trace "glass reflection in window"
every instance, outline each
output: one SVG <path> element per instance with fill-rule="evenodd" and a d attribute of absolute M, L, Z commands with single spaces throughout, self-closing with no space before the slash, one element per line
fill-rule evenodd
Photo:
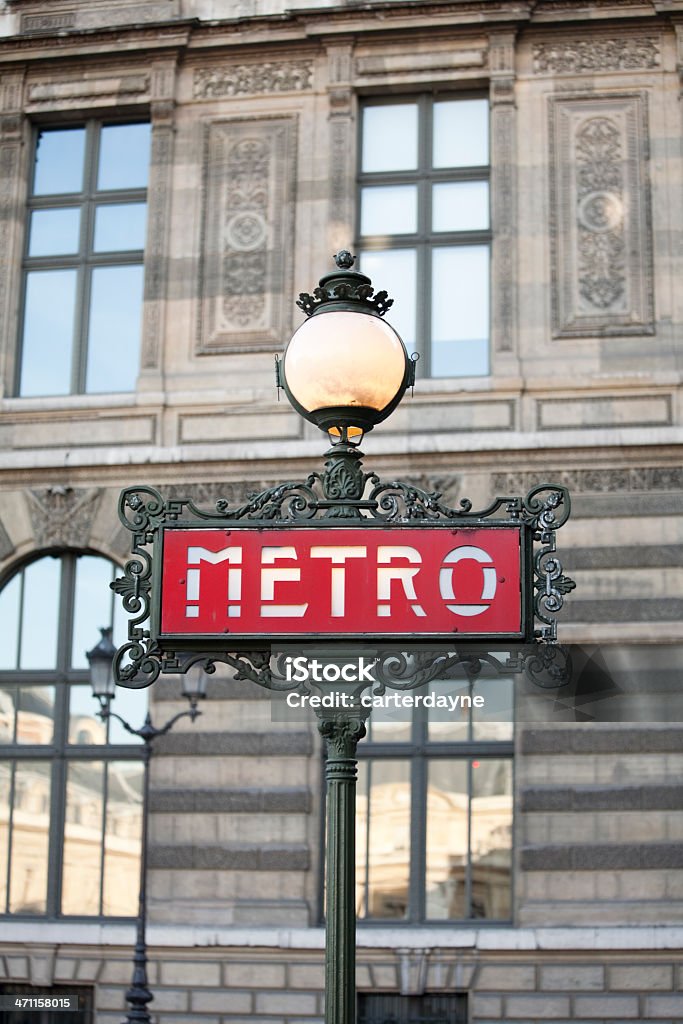
<path fill-rule="evenodd" d="M 44 914 L 46 909 L 51 783 L 51 766 L 48 762 L 26 761 L 15 762 L 14 768 L 9 897 L 9 912 L 16 914 Z"/>
<path fill-rule="evenodd" d="M 455 919 L 467 917 L 468 817 L 468 762 L 464 760 L 432 760 L 428 767 L 426 850 L 426 919 Z"/>
<path fill-rule="evenodd" d="M 505 920 L 511 913 L 510 894 L 512 835 L 512 766 L 509 760 L 483 759 L 472 763 L 472 794 L 471 807 L 472 917 Z"/>
<path fill-rule="evenodd" d="M 359 762 L 357 830 L 357 908 L 359 917 L 394 919 L 407 917 L 409 897 L 411 794 L 409 761 L 372 759 Z"/>

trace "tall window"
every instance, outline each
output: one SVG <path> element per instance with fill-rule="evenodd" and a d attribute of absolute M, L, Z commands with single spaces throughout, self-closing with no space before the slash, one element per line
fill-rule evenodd
<path fill-rule="evenodd" d="M 513 682 L 510 678 L 489 678 L 476 681 L 452 680 L 430 684 L 428 693 L 436 697 L 485 695 L 486 711 L 455 712 L 443 707 L 372 711 L 368 735 L 358 746 L 359 766 L 356 829 L 357 882 L 356 907 L 360 919 L 414 922 L 477 919 L 509 920 L 511 913 Z"/>
<path fill-rule="evenodd" d="M 24 566 L 4 585 L 0 598 L 0 914 L 59 916 L 135 916 L 140 861 L 142 768 L 139 744 L 114 719 L 105 724 L 96 715 L 97 705 L 89 686 L 86 653 L 99 640 L 99 627 L 113 625 L 120 637 L 125 627 L 108 585 L 117 569 L 109 560 L 93 555 L 46 556 Z M 138 691 L 118 690 L 115 709 L 135 721 L 144 719 L 144 696 Z"/>
<path fill-rule="evenodd" d="M 40 129 L 36 134 L 25 248 L 22 339 L 17 388 L 21 396 L 133 391 L 138 372 L 143 288 L 143 257 L 146 217 L 146 198 L 150 145 L 149 124 L 101 124 L 93 121 L 78 127 Z"/>
<path fill-rule="evenodd" d="M 488 100 L 452 96 L 441 98 L 426 96 L 406 100 L 368 101 L 362 108 L 358 216 L 358 232 L 361 270 L 369 275 L 377 288 L 386 289 L 395 300 L 387 318 L 397 329 L 410 351 L 420 352 L 420 372 L 431 377 L 477 376 L 489 374 L 489 269 L 490 255 Z"/>

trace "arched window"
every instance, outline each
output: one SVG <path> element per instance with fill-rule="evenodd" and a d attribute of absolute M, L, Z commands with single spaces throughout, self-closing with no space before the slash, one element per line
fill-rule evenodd
<path fill-rule="evenodd" d="M 92 554 L 61 553 L 44 556 L 21 566 L 0 591 L 0 914 L 11 915 L 132 917 L 136 912 L 140 856 L 142 767 L 139 743 L 113 719 L 104 724 L 96 715 L 98 707 L 90 688 L 86 652 L 98 642 L 100 627 L 113 626 L 115 641 L 120 642 L 125 630 L 121 607 L 108 586 L 119 568 L 108 559 Z M 118 689 L 115 709 L 134 724 L 142 724 L 146 708 L 146 693 Z"/>

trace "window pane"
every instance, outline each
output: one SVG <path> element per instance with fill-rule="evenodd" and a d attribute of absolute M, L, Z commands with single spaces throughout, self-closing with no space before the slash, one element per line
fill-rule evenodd
<path fill-rule="evenodd" d="M 14 669 L 18 667 L 19 615 L 22 573 L 18 571 L 0 592 L 0 669 Z"/>
<path fill-rule="evenodd" d="M 489 164 L 488 127 L 488 101 L 484 99 L 470 99 L 438 102 L 434 104 L 433 137 L 433 168 L 484 166 Z"/>
<path fill-rule="evenodd" d="M 489 321 L 489 246 L 461 246 L 434 249 L 432 255 L 432 377 L 483 375 L 489 373 L 488 343 Z"/>
<path fill-rule="evenodd" d="M 373 760 L 366 763 L 365 804 L 361 799 L 358 827 L 362 837 L 364 827 L 363 814 L 369 815 L 369 826 L 358 848 L 358 859 L 361 863 L 360 878 L 367 869 L 368 882 L 367 905 L 361 914 L 370 918 L 401 919 L 407 917 L 409 909 L 410 822 L 411 809 L 410 766 L 409 761 L 385 761 Z"/>
<path fill-rule="evenodd" d="M 455 712 L 448 708 L 429 708 L 428 713 L 428 741 L 433 742 L 441 742 L 464 741 L 468 739 L 468 735 L 470 712 L 469 708 L 458 708 Z M 439 680 L 430 684 L 429 688 L 435 695 L 456 698 L 470 695 L 470 683 L 465 679 L 456 680 Z"/>
<path fill-rule="evenodd" d="M 467 760 L 436 760 L 429 763 L 428 770 L 426 851 L 426 919 L 459 919 L 467 916 L 468 809 Z"/>
<path fill-rule="evenodd" d="M 83 556 L 77 559 L 76 568 L 74 603 L 74 620 L 73 641 L 71 651 L 71 668 L 88 669 L 89 665 L 86 652 L 92 649 L 100 640 L 100 629 L 111 626 L 113 595 L 108 585 L 113 578 L 114 565 L 107 559 L 93 556 Z"/>
<path fill-rule="evenodd" d="M 60 194 L 78 192 L 82 191 L 85 144 L 85 128 L 61 130 L 45 130 L 38 133 L 33 191 L 35 195 Z"/>
<path fill-rule="evenodd" d="M 361 235 L 381 235 L 412 234 L 417 231 L 417 186 L 408 185 L 363 188 L 361 194 Z"/>
<path fill-rule="evenodd" d="M 417 168 L 418 137 L 418 109 L 415 103 L 372 106 L 363 109 L 362 172 L 375 172 L 401 170 L 413 170 Z"/>
<path fill-rule="evenodd" d="M 79 249 L 80 208 L 70 208 L 39 210 L 33 211 L 31 215 L 29 248 L 28 255 L 31 257 L 78 253 Z"/>
<path fill-rule="evenodd" d="M 56 667 L 60 577 L 61 561 L 55 558 L 45 557 L 28 565 L 24 570 L 24 596 L 20 664 L 20 669 L 52 669 Z"/>
<path fill-rule="evenodd" d="M 150 155 L 150 124 L 130 124 L 103 126 L 100 136 L 99 165 L 97 184 L 98 190 L 137 188 L 143 188 L 147 186 Z"/>
<path fill-rule="evenodd" d="M 133 203 L 129 204 L 117 204 L 101 205 L 96 208 L 95 221 L 94 252 L 106 252 L 140 250 L 144 249 L 146 221 L 146 203 Z"/>
<path fill-rule="evenodd" d="M 41 745 L 53 743 L 54 726 L 55 688 L 51 686 L 37 686 L 27 687 L 21 686 L 18 691 L 16 743 Z"/>
<path fill-rule="evenodd" d="M 93 695 L 91 685 L 69 684 L 69 707 L 68 740 L 69 744 L 79 744 L 83 745 L 102 744 L 106 742 L 106 724 L 97 717 L 98 703 Z"/>
<path fill-rule="evenodd" d="M 68 765 L 67 774 L 62 886 L 62 914 L 98 915 L 100 908 L 100 888 L 102 843 L 104 766 L 102 762 L 73 762 Z"/>
<path fill-rule="evenodd" d="M 88 356 L 86 389 L 87 393 L 133 391 L 138 374 L 143 284 L 143 266 L 95 267 L 92 274 Z"/>
<path fill-rule="evenodd" d="M 132 726 L 136 728 L 142 727 L 147 713 L 149 695 L 146 689 L 137 690 L 116 686 L 116 700 L 114 710 Z M 135 745 L 143 742 L 140 738 L 130 734 L 116 719 L 112 718 L 109 721 L 109 732 L 108 741 L 112 744 L 130 744 Z"/>
<path fill-rule="evenodd" d="M 371 278 L 376 291 L 386 290 L 394 302 L 385 318 L 399 334 L 410 354 L 415 350 L 416 340 L 416 251 L 412 249 L 398 249 L 361 253 L 360 268 L 362 272 Z"/>
<path fill-rule="evenodd" d="M 9 909 L 11 913 L 42 914 L 46 911 L 51 773 L 51 765 L 44 762 L 16 762 L 15 769 L 11 856 L 10 896 Z"/>
<path fill-rule="evenodd" d="M 6 910 L 8 883 L 9 823 L 10 815 L 11 779 L 11 763 L 3 760 L 0 764 L 0 913 L 4 914 Z"/>
<path fill-rule="evenodd" d="M 137 909 L 141 846 L 143 766 L 141 762 L 121 761 L 108 764 L 108 790 L 104 846 L 103 915 L 135 916 Z"/>
<path fill-rule="evenodd" d="M 71 389 L 71 357 L 74 329 L 74 317 L 77 276 L 77 270 L 31 271 L 27 276 L 25 302 L 25 316 L 22 351 L 22 366 L 20 392 L 22 396 L 68 394 Z"/>
<path fill-rule="evenodd" d="M 15 706 L 17 698 L 17 691 L 15 686 L 5 686 L 0 689 L 0 743 L 5 744 L 11 744 L 15 742 Z"/>
<path fill-rule="evenodd" d="M 465 231 L 486 230 L 489 226 L 489 209 L 488 182 L 468 181 L 434 184 L 432 192 L 432 230 L 437 231 Z"/>
<path fill-rule="evenodd" d="M 413 709 L 406 706 L 398 706 L 396 707 L 384 707 L 374 708 L 367 725 L 369 742 L 410 742 L 412 733 Z"/>
<path fill-rule="evenodd" d="M 471 850 L 472 864 L 472 916 L 477 918 L 508 919 L 511 913 L 510 895 L 512 830 L 512 765 L 510 760 L 482 760 L 472 762 Z"/>
<path fill-rule="evenodd" d="M 485 698 L 484 708 L 472 708 L 473 739 L 489 739 L 503 741 L 513 740 L 514 700 L 514 682 L 512 678 L 501 677 L 499 678 L 488 678 L 477 680 L 473 692 Z"/>

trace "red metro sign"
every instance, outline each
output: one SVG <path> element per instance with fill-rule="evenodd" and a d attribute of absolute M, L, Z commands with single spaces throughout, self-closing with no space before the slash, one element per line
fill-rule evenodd
<path fill-rule="evenodd" d="M 162 530 L 161 585 L 154 632 L 161 638 L 215 638 L 225 635 L 230 641 L 255 638 L 325 637 L 329 638 L 483 636 L 524 637 L 530 616 L 522 590 L 526 537 L 519 524 L 453 528 L 449 526 L 398 527 L 358 527 L 220 528 L 170 527 Z"/>

